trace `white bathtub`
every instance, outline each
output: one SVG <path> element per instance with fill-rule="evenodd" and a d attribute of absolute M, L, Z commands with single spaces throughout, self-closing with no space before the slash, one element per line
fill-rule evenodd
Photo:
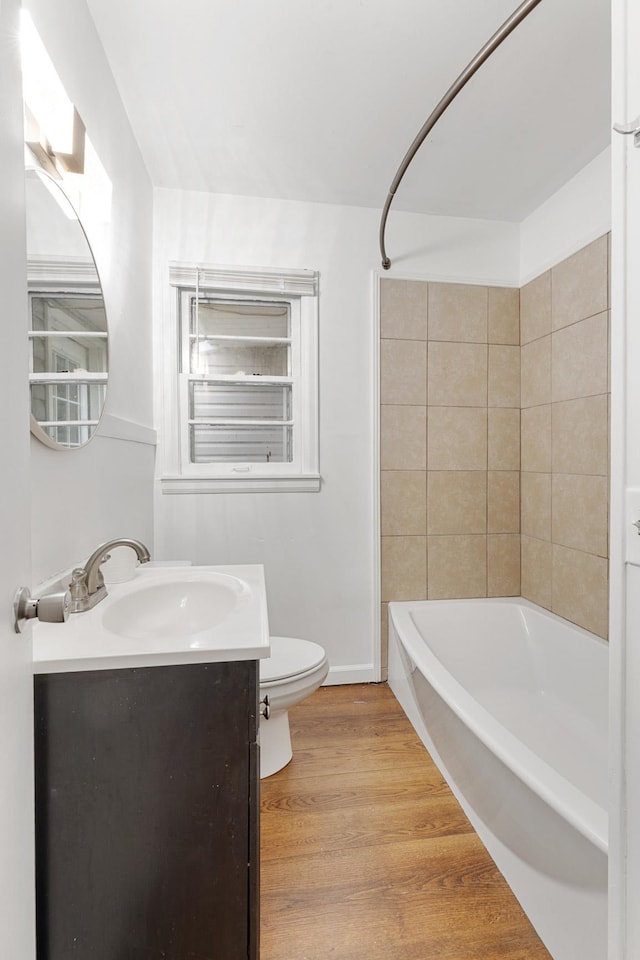
<path fill-rule="evenodd" d="M 521 598 L 478 600 L 395 602 L 389 607 L 389 684 L 497 865 L 555 960 L 605 960 L 607 953 L 607 735 L 608 647 L 604 641 Z"/>

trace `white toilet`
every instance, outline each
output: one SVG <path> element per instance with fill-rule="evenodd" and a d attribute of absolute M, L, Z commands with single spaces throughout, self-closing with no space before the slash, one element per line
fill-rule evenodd
<path fill-rule="evenodd" d="M 290 707 L 306 698 L 318 688 L 327 676 L 329 665 L 325 650 L 318 644 L 303 639 L 284 637 L 270 637 L 271 656 L 259 661 L 261 710 L 260 723 L 260 777 L 264 778 L 272 775 L 285 766 L 292 758 L 292 751 L 289 727 L 288 711 Z M 268 696 L 268 710 L 262 702 Z M 268 712 L 268 719 L 264 714 Z"/>

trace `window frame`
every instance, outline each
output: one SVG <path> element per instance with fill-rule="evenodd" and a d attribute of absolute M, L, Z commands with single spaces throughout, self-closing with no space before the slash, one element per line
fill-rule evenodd
<path fill-rule="evenodd" d="M 318 272 L 309 270 L 276 270 L 264 268 L 222 267 L 169 263 L 170 303 L 161 347 L 163 368 L 163 466 L 160 480 L 162 493 L 279 491 L 312 492 L 320 489 L 318 438 Z M 285 303 L 289 308 L 291 347 L 291 368 L 287 377 L 269 377 L 268 382 L 291 384 L 293 462 L 191 463 L 190 458 L 190 426 L 189 385 L 197 380 L 251 384 L 252 377 L 200 375 L 189 373 L 190 305 L 195 297 L 203 301 Z"/>

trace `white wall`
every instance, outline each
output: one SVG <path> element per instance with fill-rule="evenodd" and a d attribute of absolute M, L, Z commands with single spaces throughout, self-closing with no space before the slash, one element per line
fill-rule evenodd
<path fill-rule="evenodd" d="M 84 560 L 101 541 L 119 535 L 139 537 L 153 547 L 152 482 L 154 465 L 152 389 L 151 310 L 152 188 L 84 0 L 29 0 L 25 3 L 69 96 L 77 108 L 113 186 L 111 221 L 105 229 L 88 223 L 88 232 L 104 288 L 110 335 L 110 375 L 105 418 L 92 442 L 82 450 L 65 452 L 53 451 L 32 439 L 33 582 L 37 582 Z"/>
<path fill-rule="evenodd" d="M 523 285 L 611 229 L 611 147 L 600 154 L 523 221 L 520 227 L 520 284 Z"/>
<path fill-rule="evenodd" d="M 190 559 L 197 563 L 259 562 L 265 564 L 271 634 L 296 635 L 322 643 L 328 651 L 334 681 L 373 680 L 374 644 L 378 628 L 375 513 L 374 409 L 376 402 L 376 354 L 378 337 L 374 306 L 374 274 L 379 266 L 377 211 L 360 208 L 158 190 L 155 197 L 155 311 L 158 325 L 169 304 L 168 261 L 233 265 L 309 268 L 320 270 L 320 447 L 322 486 L 320 493 L 167 495 L 156 491 L 156 551 L 158 558 Z M 390 276 L 405 274 L 513 285 L 518 279 L 518 234 L 516 225 L 392 213 L 387 247 L 394 264 Z M 157 344 L 158 370 L 162 360 L 162 346 Z M 162 402 L 162 388 L 157 389 L 158 405 Z"/>

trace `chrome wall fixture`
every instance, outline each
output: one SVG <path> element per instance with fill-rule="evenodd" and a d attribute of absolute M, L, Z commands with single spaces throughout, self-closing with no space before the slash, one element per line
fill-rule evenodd
<path fill-rule="evenodd" d="M 634 145 L 636 148 L 640 147 L 640 115 L 635 120 L 627 124 L 621 124 L 617 123 L 613 124 L 613 130 L 619 134 L 628 135 L 634 135 Z"/>
<path fill-rule="evenodd" d="M 379 235 L 383 269 L 390 269 L 391 261 L 385 251 L 385 231 L 388 214 L 396 192 L 408 168 L 423 142 L 442 115 L 472 77 L 497 48 L 542 0 L 525 0 L 502 25 L 472 60 L 454 82 L 425 122 L 409 148 L 394 177 L 382 213 Z"/>

